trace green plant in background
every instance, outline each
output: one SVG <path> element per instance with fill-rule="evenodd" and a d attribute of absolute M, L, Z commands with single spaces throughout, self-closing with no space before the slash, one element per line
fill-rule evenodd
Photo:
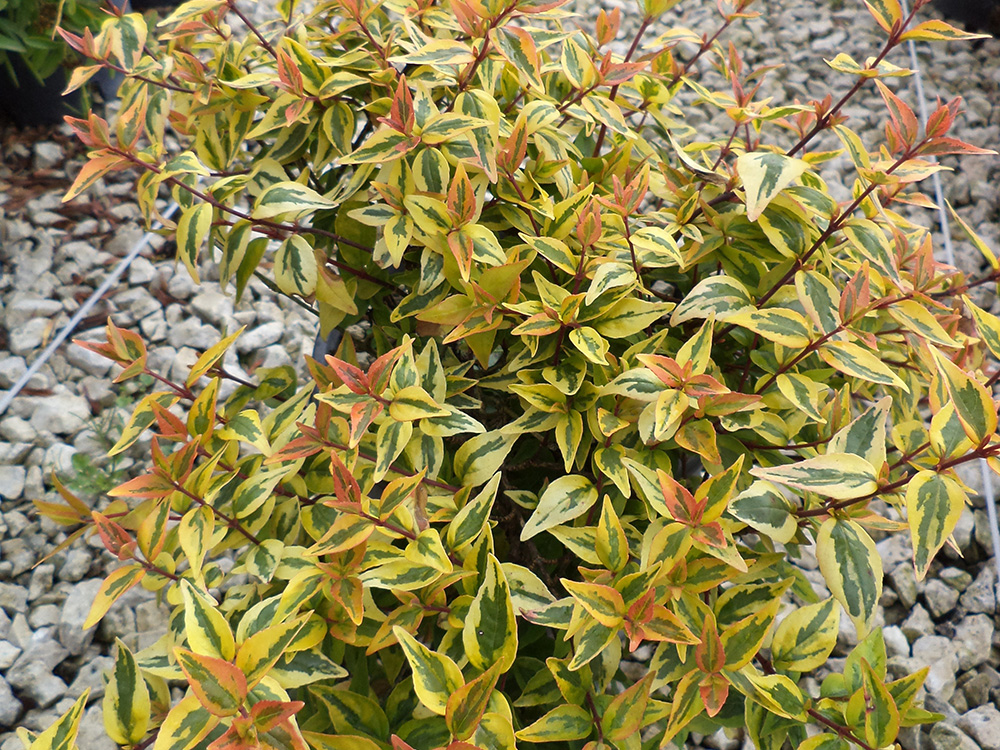
<path fill-rule="evenodd" d="M 66 488 L 89 499 L 95 499 L 105 495 L 128 478 L 131 472 L 124 464 L 125 456 L 118 454 L 96 461 L 92 456 L 84 452 L 74 453 L 71 459 L 72 471 L 61 478 Z M 122 411 L 131 411 L 137 399 L 137 393 L 120 393 L 116 398 L 114 408 L 103 409 L 101 413 L 87 421 L 87 428 L 92 432 L 97 443 L 105 453 L 109 452 L 118 440 L 127 421 L 122 417 Z M 146 375 L 142 375 L 137 380 L 147 390 L 154 380 Z"/>
<path fill-rule="evenodd" d="M 9 60 L 9 54 L 16 54 L 23 60 L 27 67 L 40 81 L 56 72 L 71 52 L 56 32 L 56 26 L 78 32 L 86 28 L 97 28 L 106 15 L 100 12 L 104 0 L 0 0 L 0 66 L 5 68 L 12 79 L 16 80 L 17 76 Z"/>
<path fill-rule="evenodd" d="M 978 280 L 935 261 L 928 231 L 899 212 L 902 204 L 928 204 L 913 185 L 939 169 L 932 156 L 984 152 L 948 136 L 960 102 L 943 103 L 923 125 L 886 82 L 908 74 L 887 59 L 903 41 L 969 38 L 941 21 L 917 22 L 893 0 L 867 3 L 885 43 L 864 63 L 839 54 L 829 64 L 844 76 L 846 93 L 804 105 L 756 99 L 762 71 L 745 70 L 738 49 L 715 41 L 749 11 L 749 0 L 720 1 L 718 26 L 700 33 L 670 26 L 675 0 L 648 0 L 624 57 L 611 51 L 621 16 L 602 12 L 583 29 L 558 0 L 322 1 L 301 9 L 279 2 L 275 23 L 255 27 L 235 0 L 190 0 L 165 19 L 155 39 L 137 14 L 123 14 L 94 37 L 66 37 L 93 64 L 80 70 L 78 83 L 106 64 L 127 73 L 118 121 L 70 120 L 91 154 L 67 199 L 113 170 L 137 169 L 140 207 L 151 220 L 161 191 L 179 201 L 178 255 L 194 276 L 208 254 L 239 297 L 254 272 L 317 312 L 322 331 L 365 321 L 368 338 L 309 365 L 309 382 L 297 384 L 292 368 L 266 369 L 222 399 L 220 362 L 239 332 L 203 353 L 183 383 L 150 371 L 142 338 L 109 322 L 106 343 L 86 345 L 124 366 L 119 381 L 147 373 L 159 382 L 139 403 L 110 454 L 126 450 L 145 429 L 154 432 L 149 470 L 109 492 L 116 501 L 97 513 L 71 495 L 40 510 L 84 534 L 95 530 L 123 564 L 104 582 L 87 626 L 133 585 L 159 591 L 172 610 L 167 636 L 136 655 L 121 644 L 103 703 L 107 733 L 121 745 L 159 750 L 285 748 L 508 750 L 546 744 L 591 750 L 663 747 L 718 727 L 744 727 L 758 748 L 888 748 L 902 727 L 935 720 L 917 699 L 926 670 L 889 682 L 882 633 L 873 626 L 883 578 L 872 535 L 911 532 L 917 577 L 924 578 L 968 499 L 955 467 L 983 457 L 1000 470 L 993 385 L 1000 348 L 1000 321 L 964 296 Z M 867 145 L 843 122 L 842 107 L 864 86 L 876 87 L 888 109 L 883 142 Z M 833 199 L 819 168 L 840 152 L 857 167 L 849 201 Z M 860 638 L 841 671 L 828 673 L 843 611 Z M 793 562 L 813 543 L 830 596 L 821 599 Z M 79 705 L 49 734 L 25 738 L 38 750 L 71 745 Z M 694 113 L 728 123 L 720 139 L 690 126 Z M 168 154 L 162 135 L 169 122 L 186 150 Z M 234 16 L 250 26 L 245 38 L 231 32 Z M 827 673 L 816 693 L 804 675 Z"/>

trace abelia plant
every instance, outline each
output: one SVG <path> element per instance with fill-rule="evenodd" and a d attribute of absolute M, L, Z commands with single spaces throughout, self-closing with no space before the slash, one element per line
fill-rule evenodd
<path fill-rule="evenodd" d="M 137 169 L 141 209 L 175 230 L 179 258 L 193 274 L 210 258 L 238 298 L 254 275 L 316 312 L 322 334 L 363 321 L 364 338 L 309 366 L 304 385 L 284 366 L 239 379 L 220 363 L 239 331 L 202 354 L 183 383 L 149 370 L 142 338 L 109 322 L 106 343 L 85 345 L 124 366 L 119 381 L 147 373 L 161 386 L 141 400 L 112 454 L 153 432 L 149 471 L 112 491 L 112 503 L 95 511 L 68 494 L 38 510 L 83 534 L 96 531 L 122 563 L 105 581 L 86 625 L 134 585 L 157 591 L 172 609 L 167 636 L 134 655 L 121 643 L 103 703 L 108 734 L 123 747 L 163 749 L 510 750 L 531 745 L 620 750 L 682 745 L 688 733 L 741 727 L 759 749 L 889 748 L 901 728 L 935 720 L 919 701 L 926 670 L 890 682 L 876 616 L 883 571 L 872 537 L 909 531 L 917 576 L 924 578 L 969 499 L 956 467 L 984 457 L 1000 472 L 994 382 L 1000 372 L 1000 320 L 968 299 L 971 288 L 998 279 L 998 262 L 977 239 L 993 270 L 975 279 L 934 259 L 929 232 L 901 211 L 931 204 L 914 185 L 938 170 L 937 155 L 984 152 L 948 136 L 960 102 L 941 104 L 923 124 L 885 82 L 910 73 L 888 61 L 902 41 L 969 38 L 940 21 L 917 21 L 894 0 L 866 4 L 886 41 L 867 62 L 836 56 L 846 92 L 804 104 L 755 99 L 764 71 L 746 70 L 724 30 L 752 13 L 749 0 L 720 0 L 718 27 L 699 32 L 671 26 L 676 0 L 647 0 L 625 56 L 612 52 L 621 14 L 574 18 L 558 0 L 321 0 L 305 7 L 283 0 L 273 23 L 255 26 L 234 0 L 190 0 L 162 22 L 156 39 L 134 13 L 110 19 L 97 36 L 65 37 L 94 63 L 76 72 L 75 85 L 105 64 L 128 71 L 115 127 L 96 116 L 70 123 L 92 151 L 68 198 L 113 170 Z M 882 143 L 865 143 L 844 123 L 843 106 L 862 87 L 877 88 L 889 110 Z M 850 201 L 836 202 L 820 174 L 825 161 L 844 151 L 857 167 Z M 69 747 L 83 703 L 30 747 Z M 841 672 L 829 670 L 844 612 L 858 639 Z M 685 124 L 694 109 L 728 117 L 730 129 L 716 138 Z M 812 544 L 827 588 L 817 592 L 794 562 Z M 159 216 L 158 197 L 168 194 L 182 206 L 176 226 Z M 170 153 L 163 138 L 168 124 L 186 150 Z"/>

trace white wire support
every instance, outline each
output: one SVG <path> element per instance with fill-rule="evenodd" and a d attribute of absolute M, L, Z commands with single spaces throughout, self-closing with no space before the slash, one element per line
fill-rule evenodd
<path fill-rule="evenodd" d="M 990 529 L 998 589 L 1000 589 L 1000 531 L 992 473 L 986 460 L 981 458 L 979 462 L 980 473 Z M 950 222 L 946 207 L 942 181 L 939 172 L 932 174 L 932 182 L 938 213 L 938 220 L 942 235 L 946 262 L 953 267 L 957 266 L 950 230 Z M 914 76 L 915 91 L 921 122 L 927 123 L 929 114 L 921 70 L 914 41 L 909 39 L 907 45 Z M 907 0 L 900 0 L 904 15 L 909 13 Z M 937 162 L 937 158 L 932 156 L 930 160 Z"/>
<path fill-rule="evenodd" d="M 140 253 L 156 235 L 156 231 L 163 226 L 160 222 L 156 222 L 150 231 L 146 232 L 76 312 L 66 325 L 32 363 L 9 391 L 0 396 L 0 416 L 4 413 L 17 395 L 28 383 L 33 375 L 37 373 L 50 357 L 69 336 L 80 322 L 120 277 Z M 178 209 L 178 203 L 172 203 L 162 215 L 168 220 Z"/>

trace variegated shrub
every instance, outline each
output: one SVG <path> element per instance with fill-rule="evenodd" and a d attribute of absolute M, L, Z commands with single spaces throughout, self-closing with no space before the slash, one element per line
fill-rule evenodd
<path fill-rule="evenodd" d="M 757 98 L 763 71 L 747 71 L 723 32 L 751 13 L 748 0 L 719 0 L 718 27 L 697 32 L 673 26 L 676 0 L 647 0 L 636 35 L 618 50 L 619 12 L 581 20 L 555 0 L 281 0 L 273 23 L 253 26 L 236 0 L 190 0 L 149 32 L 137 14 L 110 18 L 96 37 L 65 35 L 94 64 L 76 71 L 75 86 L 105 64 L 127 72 L 118 122 L 71 121 L 92 152 L 70 196 L 112 170 L 137 169 L 141 209 L 153 221 L 168 194 L 182 206 L 176 226 L 178 257 L 193 274 L 210 258 L 238 297 L 254 275 L 316 312 L 322 334 L 363 321 L 366 337 L 309 366 L 305 385 L 287 367 L 258 372 L 234 389 L 222 360 L 237 331 L 203 354 L 184 383 L 150 371 L 140 336 L 109 324 L 107 343 L 89 346 L 125 367 L 118 380 L 147 373 L 162 386 L 141 401 L 114 452 L 153 431 L 151 466 L 97 512 L 70 495 L 39 510 L 82 533 L 96 530 L 122 564 L 105 582 L 87 625 L 136 584 L 158 592 L 172 610 L 167 637 L 134 655 L 121 643 L 103 702 L 108 734 L 122 746 L 158 750 L 280 748 L 507 750 L 529 746 L 630 750 L 668 746 L 721 726 L 741 730 L 760 748 L 888 748 L 901 728 L 935 720 L 920 704 L 922 673 L 887 682 L 885 648 L 874 622 L 883 581 L 873 537 L 909 532 L 917 576 L 924 578 L 969 498 L 955 468 L 982 457 L 1000 471 L 995 400 L 1000 321 L 968 298 L 1000 271 L 972 278 L 935 260 L 928 230 L 907 218 L 931 202 L 915 189 L 943 154 L 980 152 L 947 135 L 960 103 L 941 104 L 924 124 L 889 87 L 909 73 L 888 61 L 903 41 L 964 38 L 940 20 L 917 21 L 894 0 L 867 3 L 885 42 L 867 62 L 835 57 L 844 90 L 803 105 Z M 843 105 L 863 87 L 878 90 L 887 108 L 883 142 L 866 144 L 844 124 Z M 857 167 L 849 201 L 835 201 L 820 173 L 838 152 Z M 83 702 L 52 731 L 29 739 L 37 750 L 70 747 Z M 841 672 L 829 672 L 843 613 L 859 639 Z M 813 545 L 828 590 L 817 592 L 795 564 L 802 548 Z M 686 124 L 696 109 L 728 124 L 717 138 Z M 187 151 L 167 151 L 167 124 Z"/>

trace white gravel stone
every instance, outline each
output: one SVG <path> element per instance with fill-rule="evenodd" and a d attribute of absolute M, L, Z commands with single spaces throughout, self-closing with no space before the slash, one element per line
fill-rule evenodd
<path fill-rule="evenodd" d="M 27 370 L 27 365 L 22 357 L 15 356 L 8 356 L 0 361 L 0 388 L 7 389 L 11 388 L 18 379 L 22 377 Z"/>
<path fill-rule="evenodd" d="M 59 621 L 59 640 L 72 656 L 82 654 L 93 638 L 97 626 L 84 630 L 82 626 L 96 597 L 102 583 L 101 579 L 89 579 L 76 584 L 63 605 Z"/>
<path fill-rule="evenodd" d="M 961 606 L 969 613 L 981 613 L 992 615 L 996 612 L 995 582 L 996 573 L 992 564 L 985 564 L 974 581 L 961 596 L 960 601 Z"/>
<path fill-rule="evenodd" d="M 978 745 L 973 739 L 949 722 L 943 721 L 932 726 L 929 736 L 930 744 L 933 750 L 980 750 Z"/>
<path fill-rule="evenodd" d="M 936 619 L 940 619 L 946 614 L 955 608 L 959 599 L 959 591 L 940 580 L 934 579 L 927 582 L 924 587 L 923 596 L 931 615 Z"/>
<path fill-rule="evenodd" d="M 9 341 L 10 351 L 16 355 L 22 356 L 42 346 L 50 329 L 50 321 L 43 318 L 33 318 L 10 332 Z"/>
<path fill-rule="evenodd" d="M 911 653 L 910 645 L 902 630 L 897 626 L 888 626 L 883 629 L 883 637 L 886 647 L 888 656 L 896 656 L 909 657 Z"/>
<path fill-rule="evenodd" d="M 5 671 L 11 667 L 21 653 L 22 649 L 6 640 L 0 641 L 0 671 Z"/>
<path fill-rule="evenodd" d="M 26 469 L 22 466 L 0 466 L 0 497 L 9 500 L 15 500 L 20 498 L 24 489 L 26 473 Z"/>
<path fill-rule="evenodd" d="M 112 361 L 90 350 L 71 342 L 63 351 L 67 361 L 74 366 L 93 376 L 102 377 L 106 375 L 113 366 Z"/>
<path fill-rule="evenodd" d="M 22 704 L 14 695 L 9 684 L 0 676 L 0 727 L 14 728 L 17 720 L 21 713 L 23 708 Z M 6 742 L 3 747 L 6 748 Z"/>
<path fill-rule="evenodd" d="M 19 417 L 10 416 L 0 420 L 0 437 L 7 441 L 27 443 L 33 441 L 36 436 L 36 432 L 31 427 L 29 422 Z"/>
<path fill-rule="evenodd" d="M 184 347 L 191 347 L 200 351 L 207 349 L 219 340 L 220 336 L 217 330 L 210 325 L 204 324 L 194 318 L 189 318 L 169 328 L 167 338 L 169 344 L 176 349 Z"/>
<path fill-rule="evenodd" d="M 7 681 L 14 689 L 32 700 L 41 708 L 49 707 L 65 694 L 66 686 L 62 680 L 53 674 L 52 670 L 64 660 L 68 654 L 67 650 L 52 638 L 49 631 L 40 631 L 34 634 L 31 644 L 20 656 L 5 676 Z"/>
<path fill-rule="evenodd" d="M 956 685 L 956 674 L 959 668 L 959 661 L 954 646 L 950 640 L 941 636 L 930 635 L 919 638 L 913 645 L 913 660 L 930 669 L 924 684 L 927 691 L 942 701 L 947 701 L 951 699 L 955 691 Z"/>
<path fill-rule="evenodd" d="M 128 282 L 133 286 L 145 286 L 152 282 L 157 276 L 157 270 L 155 265 L 147 258 L 140 255 L 134 259 L 130 265 L 128 273 Z"/>
<path fill-rule="evenodd" d="M 246 332 L 237 340 L 236 345 L 237 350 L 242 353 L 256 352 L 280 341 L 284 331 L 283 323 L 272 321 Z"/>
<path fill-rule="evenodd" d="M 964 714 L 957 723 L 959 728 L 973 738 L 982 750 L 1000 750 L 1000 712 L 995 706 L 981 706 Z"/>
<path fill-rule="evenodd" d="M 231 295 L 225 294 L 216 289 L 208 288 L 194 296 L 189 302 L 191 310 L 201 319 L 217 327 L 226 319 L 233 315 L 233 303 Z"/>
<path fill-rule="evenodd" d="M 956 645 L 960 668 L 965 671 L 985 663 L 989 660 L 994 627 L 992 619 L 984 614 L 976 614 L 964 618 L 956 628 L 954 641 Z"/>
<path fill-rule="evenodd" d="M 44 170 L 53 169 L 61 166 L 65 157 L 65 153 L 62 146 L 54 142 L 48 141 L 36 142 L 32 148 L 33 154 L 33 158 L 32 162 L 35 169 Z"/>
<path fill-rule="evenodd" d="M 50 396 L 38 397 L 30 422 L 32 427 L 39 431 L 46 431 L 60 435 L 69 435 L 74 434 L 84 428 L 91 415 L 90 407 L 85 398 L 68 392 L 64 391 Z"/>

